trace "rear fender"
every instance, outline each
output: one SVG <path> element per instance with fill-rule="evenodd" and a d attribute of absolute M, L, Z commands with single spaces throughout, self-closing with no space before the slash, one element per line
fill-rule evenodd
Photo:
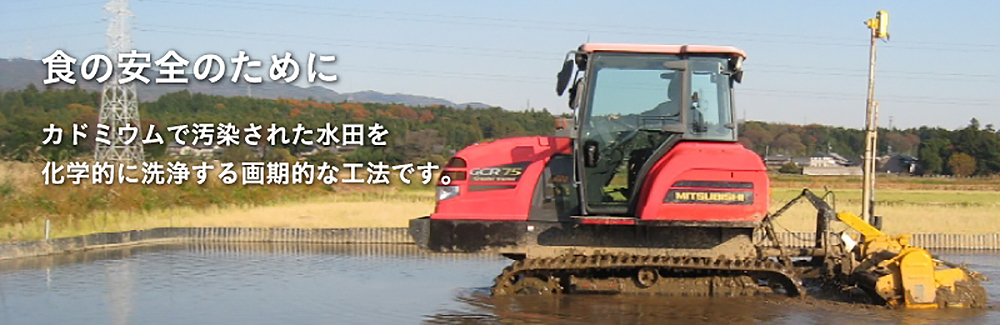
<path fill-rule="evenodd" d="M 643 188 L 637 209 L 640 219 L 648 221 L 738 222 L 759 222 L 766 216 L 769 202 L 769 182 L 763 162 L 756 154 L 736 143 L 681 142 L 651 169 Z"/>

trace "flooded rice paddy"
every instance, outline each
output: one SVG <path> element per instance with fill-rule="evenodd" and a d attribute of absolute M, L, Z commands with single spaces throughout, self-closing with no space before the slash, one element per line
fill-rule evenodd
<path fill-rule="evenodd" d="M 423 253 L 410 245 L 173 244 L 87 252 L 48 257 L 0 261 L 0 324 L 374 324 L 449 323 L 636 324 L 697 323 L 846 324 L 885 322 L 901 324 L 928 324 L 945 323 L 1000 324 L 1000 255 L 941 252 L 943 258 L 965 264 L 995 280 L 986 284 L 992 307 L 985 310 L 900 311 L 868 306 L 779 297 L 695 298 L 590 295 L 490 297 L 488 288 L 493 278 L 510 261 L 489 255 L 444 255 Z"/>

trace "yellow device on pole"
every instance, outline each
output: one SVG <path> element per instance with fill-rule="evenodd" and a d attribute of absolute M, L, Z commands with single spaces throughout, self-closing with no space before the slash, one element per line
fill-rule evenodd
<path fill-rule="evenodd" d="M 880 228 L 880 221 L 874 215 L 874 205 L 875 161 L 877 146 L 877 113 L 878 105 L 874 98 L 874 80 L 876 57 L 876 40 L 888 38 L 888 13 L 883 10 L 878 10 L 875 18 L 866 20 L 867 27 L 871 30 L 868 85 L 865 132 L 866 132 L 863 168 L 862 209 L 861 218 L 866 222 Z"/>
<path fill-rule="evenodd" d="M 889 19 L 889 16 L 887 12 L 883 10 L 876 11 L 876 18 L 871 19 L 867 20 L 866 24 L 869 28 L 873 30 L 875 38 L 883 39 L 887 39 L 889 36 L 887 28 Z"/>

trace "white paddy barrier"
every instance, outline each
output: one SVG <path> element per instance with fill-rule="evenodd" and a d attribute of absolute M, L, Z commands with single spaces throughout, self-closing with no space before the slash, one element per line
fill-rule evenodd
<path fill-rule="evenodd" d="M 235 227 L 170 227 L 107 233 L 100 233 L 73 237 L 27 242 L 17 242 L 0 244 L 0 260 L 65 253 L 78 251 L 134 245 L 166 243 L 306 243 L 329 244 L 414 244 L 405 227 L 308 229 L 302 228 L 257 228 Z M 930 249 L 1000 250 L 1000 233 L 982 234 L 924 234 L 913 234 L 911 244 Z M 815 232 L 781 232 L 776 234 L 782 245 L 790 247 L 813 247 L 815 242 Z"/>

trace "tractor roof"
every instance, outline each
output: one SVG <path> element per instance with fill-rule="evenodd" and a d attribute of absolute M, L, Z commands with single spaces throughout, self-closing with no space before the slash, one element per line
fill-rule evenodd
<path fill-rule="evenodd" d="M 746 53 L 742 50 L 731 46 L 689 45 L 665 45 L 643 44 L 619 44 L 597 43 L 587 43 L 580 46 L 580 51 L 589 52 L 621 52 L 644 53 L 671 54 L 687 54 L 691 53 L 710 54 L 726 54 L 736 56 L 746 57 Z"/>

